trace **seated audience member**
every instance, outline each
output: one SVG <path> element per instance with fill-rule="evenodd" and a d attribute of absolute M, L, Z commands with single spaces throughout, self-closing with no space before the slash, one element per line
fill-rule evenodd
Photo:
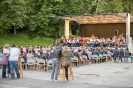
<path fill-rule="evenodd" d="M 93 49 L 92 51 L 92 55 L 96 55 L 94 54 L 98 55 L 98 53 L 96 49 Z"/>
<path fill-rule="evenodd" d="M 49 59 L 53 59 L 54 53 L 54 48 L 51 48 L 50 53 L 48 59 L 49 61 Z"/>
<path fill-rule="evenodd" d="M 34 59 L 34 56 L 32 52 L 31 53 L 31 49 L 27 54 L 27 59 L 31 59 L 30 58 Z"/>
<path fill-rule="evenodd" d="M 95 47 L 96 43 L 95 41 L 92 41 L 91 47 Z"/>
<path fill-rule="evenodd" d="M 38 57 L 44 59 L 43 50 L 40 50 L 40 55 L 38 55 Z"/>
<path fill-rule="evenodd" d="M 23 57 L 26 64 L 27 62 L 27 53 L 25 49 L 23 52 Z"/>
<path fill-rule="evenodd" d="M 101 60 L 104 61 L 107 59 L 105 58 L 103 58 L 103 53 L 101 49 L 99 49 L 98 52 L 98 54 Z"/>
<path fill-rule="evenodd" d="M 45 51 L 43 51 L 42 57 L 45 61 L 48 57 L 47 56 L 47 52 Z"/>
<path fill-rule="evenodd" d="M 88 54 L 88 60 L 89 60 L 91 55 L 92 55 L 91 49 L 87 49 L 89 50 L 85 52 Z"/>
<path fill-rule="evenodd" d="M 104 47 L 104 42 L 102 41 L 101 40 L 100 45 L 101 48 Z"/>
<path fill-rule="evenodd" d="M 77 57 L 78 59 L 79 57 L 78 50 L 76 48 L 73 53 L 73 55 Z"/>
<path fill-rule="evenodd" d="M 46 54 L 46 59 L 48 59 L 50 55 L 50 49 L 47 49 Z"/>
<path fill-rule="evenodd" d="M 79 58 L 78 49 L 74 49 L 73 54 L 75 56 L 78 58 Z M 75 63 L 73 64 L 77 66 L 77 62 L 73 62 Z"/>
<path fill-rule="evenodd" d="M 107 54 L 106 49 L 107 48 L 101 48 L 101 52 L 103 52 L 103 54 Z"/>
<path fill-rule="evenodd" d="M 82 55 L 83 55 L 87 56 L 87 60 L 88 58 L 89 60 L 88 55 L 85 51 L 86 50 L 83 50 Z"/>
<path fill-rule="evenodd" d="M 112 52 L 109 50 L 111 49 L 107 49 L 106 54 L 107 52 L 107 56 L 111 62 Z"/>
<path fill-rule="evenodd" d="M 40 55 L 40 51 L 35 51 L 34 55 L 33 53 L 31 53 L 35 56 L 33 57 L 38 57 Z"/>
<path fill-rule="evenodd" d="M 80 60 L 84 62 L 84 59 L 82 57 L 82 50 L 80 49 L 79 48 L 78 53 Z"/>

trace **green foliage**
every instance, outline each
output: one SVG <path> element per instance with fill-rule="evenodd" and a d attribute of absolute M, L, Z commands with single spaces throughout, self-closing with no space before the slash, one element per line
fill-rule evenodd
<path fill-rule="evenodd" d="M 96 14 L 109 13 L 128 12 L 132 14 L 133 14 L 133 0 L 0 0 L 0 32 L 7 32 L 5 33 L 12 31 L 13 29 L 17 29 L 17 31 L 24 30 L 28 32 L 28 35 L 29 39 L 32 39 L 36 37 L 37 35 L 41 37 L 41 38 L 46 37 L 52 37 L 56 39 L 59 37 L 60 32 L 64 30 L 64 20 L 53 18 L 51 17 L 54 16 L 75 15 L 84 14 Z M 79 25 L 72 23 L 72 31 L 76 29 L 79 29 Z"/>
<path fill-rule="evenodd" d="M 110 13 L 114 13 L 123 12 L 127 12 L 132 13 L 133 11 L 133 3 L 132 5 L 133 1 L 133 0 L 80 0 L 82 1 L 79 0 L 80 4 L 81 2 L 80 8 L 81 6 L 81 13 L 86 14 L 95 14 Z"/>
<path fill-rule="evenodd" d="M 25 6 L 25 2 L 26 4 L 25 0 L 3 0 L 0 4 L 0 10 L 1 8 L 0 13 L 0 20 L 2 24 L 2 28 L 5 29 L 7 29 L 8 30 L 12 28 L 12 26 L 15 26 L 18 30 L 18 28 L 22 28 L 24 26 L 24 22 L 23 21 L 25 18 L 25 10 L 26 12 Z"/>
<path fill-rule="evenodd" d="M 9 45 L 16 44 L 18 46 L 52 46 L 53 44 L 53 40 L 54 42 L 53 38 L 43 37 L 42 39 L 38 36 L 37 35 L 34 39 L 30 39 L 28 38 L 26 33 L 20 33 L 22 34 L 18 33 L 17 35 L 11 34 L 0 34 L 0 41 L 3 41 L 0 43 L 0 47 L 2 47 L 6 44 L 11 44 Z"/>

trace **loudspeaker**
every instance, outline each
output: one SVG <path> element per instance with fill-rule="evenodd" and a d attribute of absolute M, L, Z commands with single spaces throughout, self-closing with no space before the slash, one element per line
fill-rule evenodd
<path fill-rule="evenodd" d="M 114 35 L 118 35 L 118 30 L 114 30 Z"/>

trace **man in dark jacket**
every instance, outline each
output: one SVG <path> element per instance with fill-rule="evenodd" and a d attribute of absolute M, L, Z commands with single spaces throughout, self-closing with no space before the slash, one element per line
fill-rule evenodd
<path fill-rule="evenodd" d="M 88 56 L 87 57 L 87 61 L 89 59 L 88 54 L 84 51 L 86 50 L 83 50 L 82 55 Z"/>
<path fill-rule="evenodd" d="M 79 57 L 78 51 L 74 50 L 73 55 L 77 57 L 78 59 Z"/>
<path fill-rule="evenodd" d="M 122 58 L 124 58 L 124 52 L 122 48 L 121 49 L 119 53 L 119 61 L 121 58 L 121 62 L 122 62 Z"/>
<path fill-rule="evenodd" d="M 60 63 L 60 59 L 62 51 L 62 47 L 61 46 L 57 46 L 54 51 L 53 56 L 52 54 L 53 61 L 52 66 L 51 79 L 51 80 L 55 80 L 55 83 L 58 79 L 58 71 Z M 54 77 L 54 75 L 55 75 L 55 76 Z"/>
<path fill-rule="evenodd" d="M 114 62 L 118 62 L 117 61 L 119 55 L 119 52 L 117 48 L 116 48 L 113 50 Z"/>

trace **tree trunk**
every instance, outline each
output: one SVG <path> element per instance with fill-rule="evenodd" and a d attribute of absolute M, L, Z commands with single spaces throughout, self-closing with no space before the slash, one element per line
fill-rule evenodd
<path fill-rule="evenodd" d="M 15 25 L 14 28 L 14 35 L 18 34 L 17 33 Z"/>
<path fill-rule="evenodd" d="M 42 40 L 43 35 L 41 32 L 40 37 Z"/>
<path fill-rule="evenodd" d="M 54 45 L 57 45 L 57 41 L 58 35 L 58 29 L 56 29 L 55 32 L 54 43 Z"/>
<path fill-rule="evenodd" d="M 56 46 L 56 40 L 57 40 L 54 36 L 54 44 L 52 45 Z"/>

